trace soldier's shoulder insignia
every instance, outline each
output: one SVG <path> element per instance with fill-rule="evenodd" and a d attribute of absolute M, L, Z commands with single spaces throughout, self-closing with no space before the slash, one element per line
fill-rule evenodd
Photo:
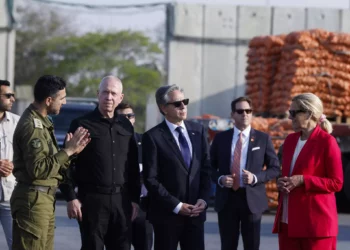
<path fill-rule="evenodd" d="M 32 139 L 30 143 L 33 148 L 37 149 L 41 148 L 42 144 L 40 140 L 41 139 L 36 138 L 34 139 Z"/>
<path fill-rule="evenodd" d="M 34 118 L 34 127 L 37 128 L 43 129 L 43 125 L 41 121 L 42 120 L 40 120 L 36 118 Z"/>

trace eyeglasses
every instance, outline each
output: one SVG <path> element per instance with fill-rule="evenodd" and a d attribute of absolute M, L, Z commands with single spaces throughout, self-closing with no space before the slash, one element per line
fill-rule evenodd
<path fill-rule="evenodd" d="M 252 109 L 236 109 L 235 113 L 236 112 L 239 114 L 243 114 L 244 111 L 246 114 L 251 114 L 252 113 Z"/>
<path fill-rule="evenodd" d="M 127 114 L 123 114 L 126 118 L 131 119 L 131 118 L 135 118 L 135 113 L 129 113 Z"/>
<path fill-rule="evenodd" d="M 289 113 L 292 118 L 295 118 L 298 113 L 304 113 L 307 111 L 301 110 L 289 110 Z"/>
<path fill-rule="evenodd" d="M 185 106 L 188 105 L 189 101 L 189 99 L 184 99 L 180 101 L 176 101 L 171 103 L 167 103 L 167 104 L 171 104 L 175 106 L 177 108 L 181 106 L 182 104 L 182 102 Z"/>
<path fill-rule="evenodd" d="M 1 95 L 6 97 L 8 99 L 12 98 L 11 97 L 15 98 L 15 94 L 13 93 L 7 93 L 5 94 L 1 94 Z"/>

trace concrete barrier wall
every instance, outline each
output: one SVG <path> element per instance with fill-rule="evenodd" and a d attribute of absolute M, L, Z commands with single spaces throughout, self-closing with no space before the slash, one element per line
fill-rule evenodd
<path fill-rule="evenodd" d="M 190 98 L 189 117 L 208 113 L 228 118 L 230 114 L 230 102 L 235 98 L 245 94 L 245 86 L 246 54 L 248 50 L 248 42 L 253 36 L 289 33 L 288 32 L 306 29 L 320 28 L 337 32 L 350 32 L 350 10 L 331 9 L 268 7 L 259 7 L 223 5 L 207 5 L 175 4 L 168 6 L 167 14 L 168 44 L 168 79 L 167 84 L 177 84 L 185 89 L 186 95 Z"/>
<path fill-rule="evenodd" d="M 9 80 L 12 84 L 14 81 L 14 73 L 15 51 L 15 30 L 11 27 L 11 23 L 9 15 L 8 16 L 7 0 L 0 0 L 0 79 L 4 79 Z"/>

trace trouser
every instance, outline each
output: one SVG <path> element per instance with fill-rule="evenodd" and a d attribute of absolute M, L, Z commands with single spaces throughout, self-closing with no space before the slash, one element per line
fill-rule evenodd
<path fill-rule="evenodd" d="M 11 210 L 9 206 L 4 206 L 0 205 L 0 221 L 2 225 L 5 236 L 9 250 L 13 249 L 12 248 L 12 219 Z"/>
<path fill-rule="evenodd" d="M 336 237 L 332 237 L 306 238 L 293 238 L 288 236 L 288 224 L 284 223 L 280 223 L 280 231 L 278 235 L 279 243 L 279 249 L 282 250 L 336 250 Z"/>
<path fill-rule="evenodd" d="M 13 250 L 50 250 L 54 249 L 54 235 L 55 217 L 54 213 L 55 209 L 55 198 L 53 194 L 48 194 L 37 190 L 33 190 L 25 186 L 18 184 L 15 188 L 12 195 L 10 203 L 11 203 L 11 209 L 13 220 Z"/>
<path fill-rule="evenodd" d="M 247 201 L 246 195 L 246 191 L 244 188 L 240 188 L 236 191 L 231 191 L 224 208 L 218 212 L 218 219 L 219 229 L 221 241 L 221 250 L 237 250 L 238 246 L 239 237 L 240 231 L 242 235 L 244 250 L 259 250 L 260 242 L 260 234 L 261 222 L 262 214 L 253 214 L 250 210 Z"/>
<path fill-rule="evenodd" d="M 90 193 L 86 193 L 82 201 L 82 217 L 81 228 L 83 237 L 82 238 L 83 242 L 82 247 L 83 250 L 103 250 L 105 245 L 106 250 L 129 250 L 131 246 L 131 215 L 132 209 L 131 202 L 126 194 L 118 193 L 110 194 Z"/>
<path fill-rule="evenodd" d="M 147 220 L 146 215 L 147 206 L 142 203 L 147 203 L 146 198 L 141 198 L 140 204 L 140 208 L 138 214 L 138 215 L 132 223 L 132 244 L 135 250 L 150 250 L 152 249 L 153 241 L 153 228 L 151 223 Z"/>
<path fill-rule="evenodd" d="M 179 243 L 181 250 L 205 250 L 204 239 L 204 222 L 193 222 L 197 219 L 194 218 L 186 217 L 179 216 L 177 220 L 172 220 L 161 222 L 157 222 L 153 223 L 155 237 L 154 250 L 177 250 Z"/>

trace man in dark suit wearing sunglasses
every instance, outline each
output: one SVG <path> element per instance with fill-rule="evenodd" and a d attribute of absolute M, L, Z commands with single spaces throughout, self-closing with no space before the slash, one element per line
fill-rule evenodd
<path fill-rule="evenodd" d="M 160 87 L 156 93 L 156 100 L 160 111 L 165 117 L 164 121 L 148 131 L 143 136 L 143 162 L 145 182 L 150 200 L 148 215 L 154 228 L 155 238 L 155 250 L 176 250 L 179 242 L 182 250 L 204 250 L 204 222 L 206 217 L 205 213 L 210 191 L 210 166 L 207 142 L 206 136 L 202 125 L 185 120 L 187 116 L 187 107 L 189 100 L 184 97 L 183 90 L 175 85 Z"/>
<path fill-rule="evenodd" d="M 218 218 L 221 241 L 221 250 L 237 250 L 238 245 L 239 233 L 242 232 L 243 244 L 245 250 L 259 250 L 261 218 L 262 214 L 268 207 L 265 186 L 265 182 L 277 177 L 279 173 L 279 162 L 274 149 L 270 138 L 267 134 L 251 128 L 252 111 L 251 100 L 245 97 L 240 97 L 231 102 L 231 115 L 235 122 L 234 128 L 216 135 L 212 144 L 210 152 L 212 167 L 217 170 L 212 173 L 213 180 L 217 183 L 216 194 L 215 209 L 218 213 Z M 266 164 L 266 170 L 263 169 Z"/>

